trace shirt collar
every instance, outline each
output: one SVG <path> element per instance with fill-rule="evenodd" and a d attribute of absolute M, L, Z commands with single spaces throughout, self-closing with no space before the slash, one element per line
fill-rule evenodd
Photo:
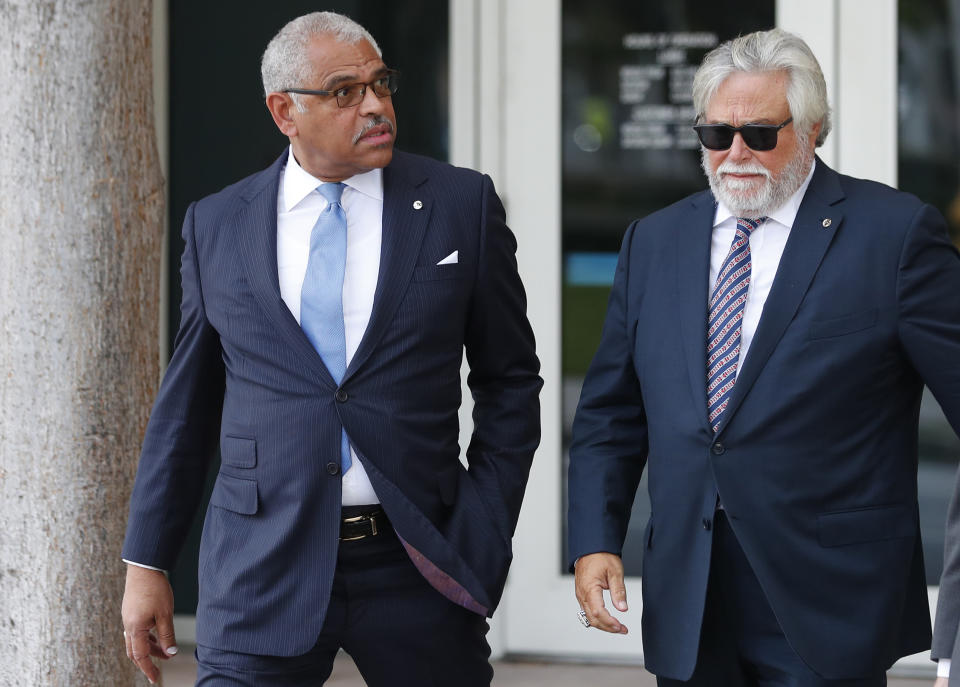
<path fill-rule="evenodd" d="M 324 183 L 310 174 L 301 167 L 295 158 L 291 146 L 283 173 L 281 207 L 283 212 L 288 212 L 301 202 L 320 185 Z M 352 176 L 343 182 L 349 187 L 371 198 L 383 202 L 383 169 L 377 168 L 364 173 Z"/>
<path fill-rule="evenodd" d="M 789 199 L 780 207 L 769 213 L 768 218 L 788 228 L 792 227 L 807 189 L 812 179 L 817 164 L 815 159 L 804 181 Z M 717 200 L 717 207 L 713 226 L 716 227 L 731 218 L 736 219 L 736 217 L 722 201 Z"/>

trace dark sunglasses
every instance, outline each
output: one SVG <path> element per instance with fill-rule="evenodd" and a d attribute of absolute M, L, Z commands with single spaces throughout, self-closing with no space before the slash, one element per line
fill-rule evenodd
<path fill-rule="evenodd" d="M 717 151 L 729 149 L 732 145 L 735 133 L 740 133 L 745 145 L 753 151 L 769 151 L 776 147 L 778 140 L 778 131 L 792 122 L 792 116 L 779 125 L 759 124 L 748 124 L 738 127 L 733 127 L 727 124 L 701 124 L 693 126 L 698 136 L 700 141 L 705 148 Z"/>

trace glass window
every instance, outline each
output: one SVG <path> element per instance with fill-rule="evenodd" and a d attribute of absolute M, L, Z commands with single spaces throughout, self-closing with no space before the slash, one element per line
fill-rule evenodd
<path fill-rule="evenodd" d="M 562 253 L 563 257 L 562 338 L 564 476 L 572 421 L 586 369 L 597 347 L 621 239 L 629 223 L 706 187 L 697 139 L 692 127 L 694 120 L 691 93 L 692 75 L 706 53 L 721 42 L 740 34 L 772 27 L 776 21 L 774 0 L 693 0 L 669 2 L 658 0 L 618 0 L 604 3 L 604 12 L 586 2 L 562 1 Z M 627 575 L 640 575 L 642 547 L 639 543 L 650 510 L 644 478 L 637 495 L 624 552 Z M 566 568 L 566 534 L 561 567 Z"/>
<path fill-rule="evenodd" d="M 960 3 L 955 0 L 912 0 L 898 3 L 898 175 L 900 188 L 936 206 L 945 215 L 954 242 L 960 246 L 960 115 L 957 96 L 960 89 Z M 960 443 L 932 395 L 927 391 L 924 396 L 920 417 L 920 459 L 918 483 L 922 536 L 928 585 L 937 585 L 942 569 L 945 517 L 954 482 Z"/>

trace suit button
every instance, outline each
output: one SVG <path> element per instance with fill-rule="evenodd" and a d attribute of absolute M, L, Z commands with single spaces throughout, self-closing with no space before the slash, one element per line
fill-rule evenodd
<path fill-rule="evenodd" d="M 712 527 L 712 523 L 711 519 L 707 518 L 703 518 L 702 523 L 704 530 L 709 531 L 710 531 Z"/>
<path fill-rule="evenodd" d="M 329 462 L 326 466 L 327 471 L 331 476 L 338 474 L 340 467 L 338 463 L 334 462 Z"/>
<path fill-rule="evenodd" d="M 345 403 L 349 398 L 348 394 L 343 388 L 338 388 L 335 394 L 335 399 L 340 403 Z"/>
<path fill-rule="evenodd" d="M 721 455 L 725 453 L 725 449 L 724 445 L 720 442 L 715 442 L 711 447 L 711 452 L 715 455 Z"/>

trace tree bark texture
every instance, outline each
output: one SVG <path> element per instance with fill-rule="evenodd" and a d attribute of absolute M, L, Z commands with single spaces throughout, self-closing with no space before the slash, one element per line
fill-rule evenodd
<path fill-rule="evenodd" d="M 158 307 L 163 195 L 155 135 L 152 95 L 151 0 L 0 0 L 0 686 L 132 685 L 139 679 L 124 653 L 120 612 L 125 567 L 119 558 L 139 448 L 158 376 Z"/>

